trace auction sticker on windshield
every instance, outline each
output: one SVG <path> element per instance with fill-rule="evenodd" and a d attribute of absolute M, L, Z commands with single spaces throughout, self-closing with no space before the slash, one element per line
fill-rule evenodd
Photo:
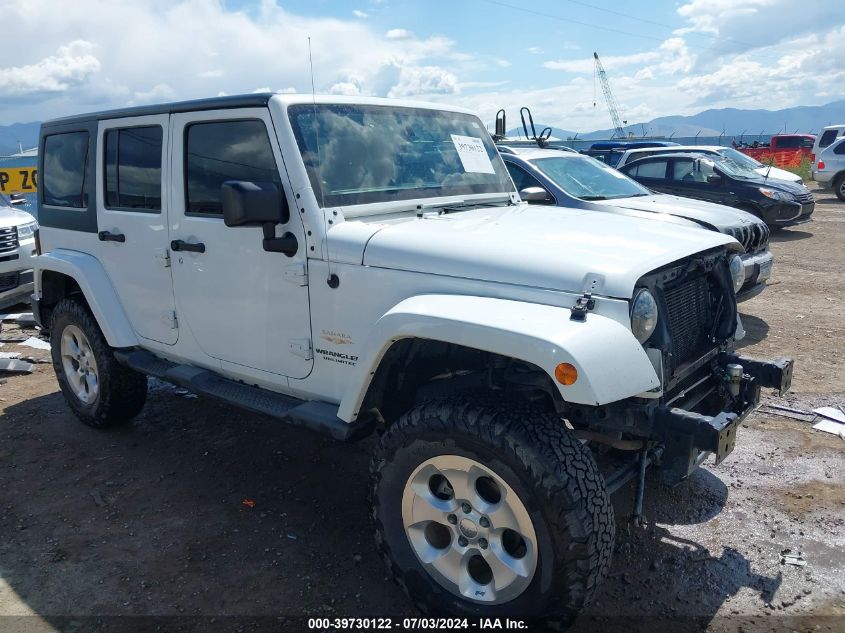
<path fill-rule="evenodd" d="M 488 156 L 482 140 L 478 138 L 452 134 L 451 137 L 462 164 L 465 172 L 476 173 L 485 173 L 494 174 L 495 172 L 491 161 Z"/>

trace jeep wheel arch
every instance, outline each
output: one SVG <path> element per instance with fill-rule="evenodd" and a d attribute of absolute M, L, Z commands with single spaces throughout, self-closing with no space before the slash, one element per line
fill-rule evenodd
<path fill-rule="evenodd" d="M 594 405 L 605 404 L 641 394 L 660 386 L 660 382 L 645 351 L 628 329 L 613 319 L 591 312 L 584 321 L 573 321 L 567 308 L 493 298 L 455 295 L 420 295 L 402 301 L 380 318 L 373 328 L 364 349 L 368 351 L 358 364 L 341 401 L 338 416 L 348 422 L 356 419 L 378 369 L 392 347 L 402 339 L 422 339 L 452 344 L 521 361 L 540 368 L 553 380 L 555 367 L 561 363 L 570 363 L 578 370 L 578 379 L 570 386 L 553 383 L 565 402 Z"/>
<path fill-rule="evenodd" d="M 99 261 L 90 255 L 76 251 L 58 249 L 49 253 L 40 255 L 36 260 L 35 286 L 36 293 L 44 309 L 48 310 L 66 296 L 77 292 L 82 294 L 109 346 L 116 348 L 132 347 L 138 344 L 138 339 L 130 323 L 108 276 Z"/>

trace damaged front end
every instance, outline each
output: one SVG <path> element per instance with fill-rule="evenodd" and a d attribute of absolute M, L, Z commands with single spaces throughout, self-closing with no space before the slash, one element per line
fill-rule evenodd
<path fill-rule="evenodd" d="M 638 461 L 626 465 L 626 477 L 615 472 L 608 483 L 609 488 L 617 488 L 639 471 L 644 478 L 645 463 L 658 467 L 663 484 L 674 485 L 686 478 L 712 452 L 718 464 L 734 450 L 737 426 L 759 403 L 761 388 L 774 388 L 783 394 L 791 385 L 793 361 L 789 359 L 766 361 L 736 356 L 734 337 L 738 325 L 736 300 L 731 281 L 727 253 L 719 250 L 702 254 L 690 260 L 665 267 L 644 277 L 638 285 L 653 294 L 659 308 L 658 324 L 643 345 L 661 381 L 662 389 L 605 406 L 571 406 L 565 415 L 576 430 L 585 436 L 609 438 L 608 445 L 634 441 L 640 452 Z"/>

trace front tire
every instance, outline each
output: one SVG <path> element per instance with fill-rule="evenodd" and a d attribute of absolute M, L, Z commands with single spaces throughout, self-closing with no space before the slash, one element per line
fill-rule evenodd
<path fill-rule="evenodd" d="M 424 403 L 402 416 L 383 436 L 372 464 L 371 503 L 377 546 L 393 576 L 424 614 L 463 617 L 512 617 L 567 625 L 589 602 L 610 564 L 615 528 L 613 510 L 603 480 L 590 453 L 553 413 L 526 406 L 452 398 Z"/>
<path fill-rule="evenodd" d="M 147 377 L 119 364 L 89 309 L 83 301 L 70 297 L 61 300 L 53 309 L 51 321 L 51 356 L 59 385 L 68 404 L 79 419 L 87 425 L 97 428 L 104 428 L 127 422 L 140 412 L 145 402 L 147 390 Z"/>

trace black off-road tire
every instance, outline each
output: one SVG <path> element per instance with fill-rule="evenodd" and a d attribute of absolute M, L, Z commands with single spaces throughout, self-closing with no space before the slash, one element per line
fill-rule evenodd
<path fill-rule="evenodd" d="M 61 299 L 52 311 L 51 322 L 51 354 L 54 368 L 59 385 L 69 406 L 80 420 L 87 425 L 100 429 L 126 423 L 136 416 L 143 409 L 147 392 L 147 377 L 118 363 L 114 356 L 114 351 L 108 344 L 91 312 L 83 300 L 71 297 Z M 88 340 L 97 366 L 99 389 L 96 399 L 88 403 L 82 401 L 69 385 L 61 360 L 61 343 L 63 330 L 70 325 L 78 327 Z"/>
<path fill-rule="evenodd" d="M 845 201 L 845 174 L 836 177 L 833 184 L 833 189 L 835 194 L 840 201 Z"/>
<path fill-rule="evenodd" d="M 370 503 L 377 547 L 392 576 L 425 615 L 463 617 L 513 617 L 565 627 L 592 599 L 598 585 L 609 569 L 615 536 L 614 512 L 603 479 L 590 452 L 553 413 L 526 405 L 452 397 L 423 403 L 403 415 L 382 437 L 371 466 Z M 463 599 L 442 587 L 421 565 L 409 543 L 402 519 L 401 498 L 409 477 L 420 464 L 437 455 L 456 455 L 470 458 L 493 470 L 516 492 L 528 512 L 536 532 L 538 559 L 533 579 L 520 595 L 500 605 L 485 605 Z"/>

